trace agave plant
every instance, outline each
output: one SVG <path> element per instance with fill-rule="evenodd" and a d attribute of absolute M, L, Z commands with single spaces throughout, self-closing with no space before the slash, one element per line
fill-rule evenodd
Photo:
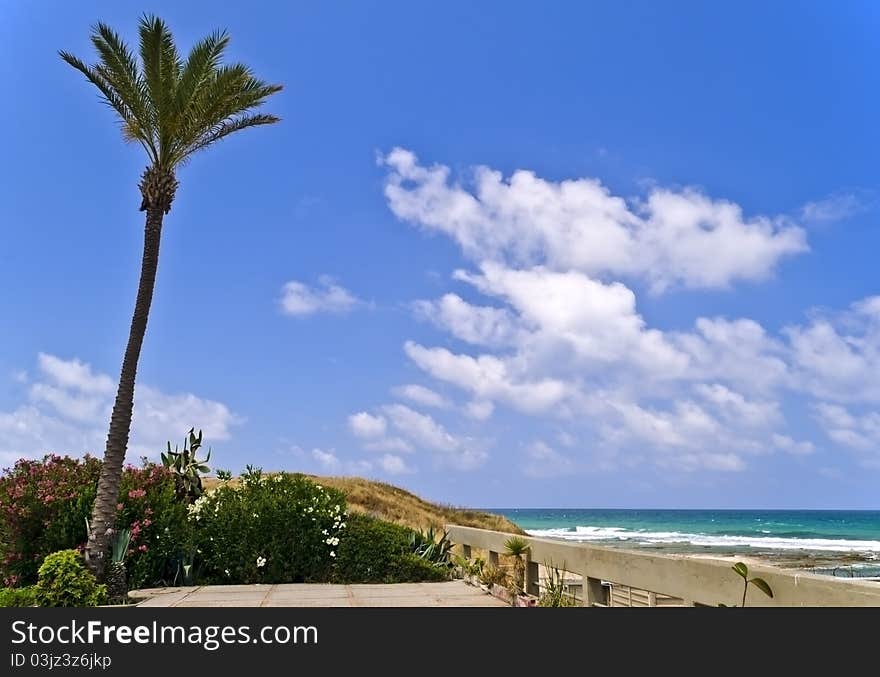
<path fill-rule="evenodd" d="M 190 503 L 194 502 L 203 492 L 201 475 L 211 471 L 207 463 L 210 459 L 211 448 L 203 460 L 197 459 L 197 453 L 202 443 L 202 430 L 196 435 L 192 427 L 181 451 L 177 447 L 172 451 L 170 442 L 167 443 L 167 452 L 160 454 L 163 465 L 175 474 L 176 488 L 178 497 Z"/>
<path fill-rule="evenodd" d="M 111 559 L 107 574 L 107 586 L 108 598 L 113 602 L 121 602 L 125 600 L 127 593 L 127 573 L 125 565 L 125 560 L 131 540 L 131 532 L 128 528 L 117 530 L 111 542 Z"/>
<path fill-rule="evenodd" d="M 449 540 L 447 531 L 438 535 L 432 526 L 427 531 L 413 531 L 410 536 L 410 550 L 419 557 L 428 561 L 436 566 L 449 567 L 453 565 L 452 558 L 452 551 L 453 543 Z"/>

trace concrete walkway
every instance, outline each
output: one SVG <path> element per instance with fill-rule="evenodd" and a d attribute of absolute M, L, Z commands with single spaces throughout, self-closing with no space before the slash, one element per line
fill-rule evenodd
<path fill-rule="evenodd" d="M 502 607 L 509 605 L 477 588 L 460 581 L 434 583 L 368 584 L 355 585 L 301 584 L 204 586 L 148 589 L 132 591 L 130 597 L 143 600 L 137 606 L 150 607 Z"/>

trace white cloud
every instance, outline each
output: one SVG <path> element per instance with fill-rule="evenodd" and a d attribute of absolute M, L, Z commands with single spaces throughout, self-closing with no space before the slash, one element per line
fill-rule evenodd
<path fill-rule="evenodd" d="M 476 345 L 497 346 L 511 345 L 517 332 L 511 313 L 503 309 L 473 306 L 455 294 L 447 294 L 437 301 L 417 301 L 414 305 L 417 315 L 429 320 L 438 326 L 448 330 L 459 339 Z"/>
<path fill-rule="evenodd" d="M 394 475 L 407 474 L 415 471 L 407 465 L 403 458 L 390 454 L 385 454 L 378 461 L 380 468 L 387 473 Z"/>
<path fill-rule="evenodd" d="M 818 397 L 843 402 L 880 402 L 880 297 L 868 297 L 851 305 L 849 311 L 833 316 L 815 314 L 809 325 L 788 327 L 785 331 L 791 347 L 792 361 L 799 387 Z"/>
<path fill-rule="evenodd" d="M 789 436 L 781 434 L 773 434 L 772 441 L 776 447 L 788 453 L 795 455 L 808 455 L 814 453 L 815 449 L 815 445 L 809 441 L 797 441 Z"/>
<path fill-rule="evenodd" d="M 99 456 L 103 454 L 107 430 L 116 387 L 109 375 L 95 372 L 91 366 L 77 359 L 66 360 L 56 356 L 40 353 L 37 358 L 39 372 L 27 390 L 29 403 L 7 412 L 0 411 L 0 457 L 7 460 L 23 457 L 36 457 L 48 452 L 78 455 L 89 452 Z M 206 441 L 226 440 L 230 437 L 232 427 L 244 421 L 224 404 L 188 393 L 168 394 L 146 384 L 138 384 L 135 391 L 134 408 L 128 458 L 133 460 L 141 456 L 157 457 L 168 440 L 182 439 L 191 426 L 203 430 Z"/>
<path fill-rule="evenodd" d="M 540 440 L 536 440 L 528 446 L 525 453 L 526 461 L 522 472 L 527 476 L 534 478 L 550 478 L 570 475 L 574 469 L 574 464 L 570 458 L 561 454 Z"/>
<path fill-rule="evenodd" d="M 58 387 L 78 391 L 83 393 L 107 395 L 115 392 L 116 384 L 109 376 L 94 373 L 90 365 L 86 364 L 75 358 L 68 360 L 44 353 L 38 353 L 38 367 L 41 373 Z"/>
<path fill-rule="evenodd" d="M 348 425 L 351 431 L 358 437 L 365 439 L 381 437 L 385 434 L 387 427 L 387 423 L 383 416 L 374 416 L 366 412 L 361 411 L 348 417 Z"/>
<path fill-rule="evenodd" d="M 749 427 L 758 427 L 770 425 L 781 419 L 778 403 L 773 401 L 765 402 L 747 400 L 743 395 L 717 383 L 712 385 L 698 384 L 695 389 L 705 400 L 713 405 L 720 412 L 723 417 L 736 423 L 741 423 Z"/>
<path fill-rule="evenodd" d="M 465 408 L 467 415 L 475 420 L 482 421 L 488 420 L 491 416 L 494 410 L 494 405 L 491 401 L 485 400 L 475 400 L 468 403 Z"/>
<path fill-rule="evenodd" d="M 365 443 L 364 448 L 369 451 L 392 452 L 396 452 L 411 453 L 413 450 L 412 445 L 400 437 L 393 436 L 391 437 L 386 437 L 373 441 Z"/>
<path fill-rule="evenodd" d="M 880 468 L 880 411 L 867 411 L 863 413 L 854 413 L 842 406 L 825 402 L 821 402 L 814 405 L 815 416 L 827 435 L 833 442 L 858 453 L 859 459 L 864 466 L 874 468 Z"/>
<path fill-rule="evenodd" d="M 311 453 L 312 459 L 317 462 L 320 467 L 321 472 L 325 473 L 338 475 L 361 476 L 367 475 L 373 471 L 373 464 L 369 461 L 361 459 L 340 459 L 335 450 L 323 450 L 319 448 L 314 448 Z"/>
<path fill-rule="evenodd" d="M 447 408 L 451 405 L 444 397 L 435 391 L 422 385 L 414 384 L 408 384 L 396 387 L 392 391 L 396 396 L 424 406 L 438 408 Z"/>
<path fill-rule="evenodd" d="M 576 270 L 591 276 L 606 274 L 644 277 L 656 292 L 672 286 L 723 288 L 738 280 L 759 280 L 771 274 L 781 258 L 807 251 L 804 231 L 784 218 L 760 216 L 745 218 L 740 207 L 732 202 L 712 199 L 694 189 L 674 190 L 654 188 L 644 201 L 630 203 L 612 193 L 596 179 L 582 178 L 555 182 L 542 179 L 530 171 L 518 170 L 505 180 L 501 173 L 482 166 L 475 169 L 472 189 L 451 181 L 448 166 L 422 166 L 412 152 L 397 147 L 381 160 L 388 170 L 385 193 L 390 209 L 400 218 L 449 235 L 457 241 L 466 255 L 478 262 L 505 260 L 519 267 L 542 265 L 558 271 Z"/>
<path fill-rule="evenodd" d="M 285 283 L 279 303 L 284 314 L 294 316 L 305 316 L 320 312 L 333 313 L 343 313 L 351 310 L 359 303 L 358 299 L 347 290 L 337 284 L 329 276 L 321 276 L 317 287 L 310 287 L 302 282 L 292 281 Z"/>
<path fill-rule="evenodd" d="M 801 219 L 806 222 L 815 223 L 826 223 L 844 220 L 865 210 L 866 206 L 865 202 L 857 193 L 844 193 L 833 194 L 823 199 L 806 203 L 801 210 Z"/>
<path fill-rule="evenodd" d="M 469 391 L 479 400 L 500 399 L 525 412 L 545 411 L 558 404 L 568 395 L 569 387 L 563 380 L 547 378 L 533 381 L 516 377 L 508 362 L 492 355 L 481 355 L 475 358 L 468 355 L 455 354 L 444 348 L 427 348 L 413 342 L 406 342 L 404 351 L 420 368 L 435 377 Z"/>
<path fill-rule="evenodd" d="M 312 458 L 317 461 L 321 467 L 322 471 L 330 473 L 338 473 L 342 466 L 342 465 L 339 459 L 333 451 L 326 451 L 316 448 L 311 451 Z"/>
<path fill-rule="evenodd" d="M 420 413 L 404 405 L 395 404 L 383 406 L 383 410 L 387 415 L 396 429 L 421 447 L 442 452 L 451 452 L 455 450 L 460 442 L 429 415 Z"/>
<path fill-rule="evenodd" d="M 461 470 L 471 470 L 484 464 L 488 457 L 487 452 L 475 440 L 456 436 L 448 432 L 444 426 L 436 421 L 429 415 L 418 412 L 402 404 L 393 404 L 382 407 L 383 411 L 399 434 L 410 441 L 416 448 L 433 452 L 434 459 L 441 465 L 446 465 Z"/>

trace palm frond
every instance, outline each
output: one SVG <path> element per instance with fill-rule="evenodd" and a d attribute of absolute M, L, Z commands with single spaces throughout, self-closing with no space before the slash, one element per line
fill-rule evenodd
<path fill-rule="evenodd" d="M 279 122 L 280 118 L 270 114 L 254 114 L 252 115 L 244 115 L 224 122 L 208 131 L 205 135 L 187 149 L 184 159 L 192 154 L 209 146 L 232 133 L 251 127 L 272 124 Z"/>
<path fill-rule="evenodd" d="M 105 76 L 97 67 L 90 67 L 73 55 L 61 50 L 59 54 L 63 60 L 83 74 L 101 93 L 102 100 L 116 112 L 123 124 L 123 132 L 128 140 L 136 140 L 142 145 L 153 160 L 158 159 L 155 150 L 147 139 L 138 134 L 139 124 L 130 107 Z"/>
<path fill-rule="evenodd" d="M 159 17 L 144 14 L 139 23 L 140 45 L 140 54 L 143 67 L 146 90 L 152 105 L 153 123 L 158 135 L 159 164 L 170 168 L 172 164 L 166 155 L 171 143 L 173 131 L 173 103 L 182 65 L 171 33 L 166 24 Z"/>
<path fill-rule="evenodd" d="M 217 69 L 222 55 L 229 43 L 229 35 L 224 31 L 215 31 L 192 48 L 183 68 L 176 94 L 175 111 L 179 129 L 182 121 L 186 119 L 195 102 L 196 96 L 202 86 L 213 74 Z"/>
<path fill-rule="evenodd" d="M 117 33 L 104 23 L 98 23 L 93 30 L 92 42 L 101 59 L 101 64 L 95 67 L 112 86 L 125 102 L 137 122 L 136 129 L 129 129 L 130 125 L 126 125 L 126 130 L 131 138 L 142 139 L 150 148 L 153 156 L 157 157 L 155 131 L 151 123 L 149 102 L 145 84 L 139 73 L 136 59 Z"/>
<path fill-rule="evenodd" d="M 175 161 L 180 161 L 234 131 L 259 124 L 270 124 L 279 120 L 276 116 L 246 115 L 250 111 L 262 105 L 267 97 L 281 90 L 283 86 L 268 84 L 255 78 L 250 70 L 241 63 L 218 68 L 196 93 L 178 132 L 174 155 Z M 243 125 L 244 119 L 251 121 Z"/>

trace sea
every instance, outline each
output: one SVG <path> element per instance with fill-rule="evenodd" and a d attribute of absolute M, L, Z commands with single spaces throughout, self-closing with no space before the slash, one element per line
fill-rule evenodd
<path fill-rule="evenodd" d="M 531 535 L 626 548 L 676 553 L 751 557 L 786 566 L 809 570 L 822 574 L 849 577 L 880 577 L 880 511 L 758 510 L 584 509 L 496 509 L 492 511 L 508 517 Z"/>

